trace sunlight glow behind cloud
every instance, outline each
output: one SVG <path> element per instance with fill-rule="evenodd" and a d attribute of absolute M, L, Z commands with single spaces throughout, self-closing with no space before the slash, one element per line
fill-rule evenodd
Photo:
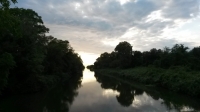
<path fill-rule="evenodd" d="M 130 0 L 117 0 L 119 1 L 121 5 L 126 4 L 128 2 L 130 2 Z"/>

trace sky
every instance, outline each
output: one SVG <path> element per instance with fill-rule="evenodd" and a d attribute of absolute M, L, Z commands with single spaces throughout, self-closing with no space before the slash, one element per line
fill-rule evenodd
<path fill-rule="evenodd" d="M 105 52 L 109 52 L 113 51 L 115 47 L 119 42 L 123 41 L 127 41 L 133 46 L 133 50 L 137 50 L 144 51 L 154 48 L 162 49 L 166 46 L 171 47 L 176 44 L 183 44 L 187 47 L 192 48 L 196 46 L 200 46 L 200 0 L 18 0 L 18 2 L 15 6 L 22 8 L 32 9 L 38 13 L 42 18 L 46 27 L 50 28 L 50 31 L 48 35 L 51 35 L 59 39 L 68 40 L 75 51 L 79 53 L 84 62 L 85 65 L 93 64 L 96 59 L 101 53 Z"/>

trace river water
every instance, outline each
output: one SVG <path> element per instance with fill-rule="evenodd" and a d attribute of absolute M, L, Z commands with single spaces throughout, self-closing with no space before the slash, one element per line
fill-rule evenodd
<path fill-rule="evenodd" d="M 191 111 L 200 111 L 200 100 L 187 96 L 175 94 L 165 90 L 146 86 L 138 84 L 134 84 L 134 82 L 130 82 L 124 81 L 108 76 L 104 76 L 96 74 L 86 69 L 83 74 L 82 80 L 72 80 L 66 84 L 53 89 L 50 91 L 42 93 L 38 93 L 33 95 L 20 95 L 5 98 L 1 99 L 0 104 L 0 112 L 168 112 Z"/>

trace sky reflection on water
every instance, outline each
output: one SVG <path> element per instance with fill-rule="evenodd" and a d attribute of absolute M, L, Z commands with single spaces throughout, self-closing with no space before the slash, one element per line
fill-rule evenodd
<path fill-rule="evenodd" d="M 170 110 L 170 112 L 177 112 L 177 110 L 173 108 L 170 108 L 170 109 L 164 104 L 162 99 L 159 98 L 158 100 L 153 99 L 152 97 L 145 92 L 139 95 L 134 95 L 132 104 L 131 105 L 126 107 L 121 105 L 118 101 L 116 97 L 119 96 L 120 93 L 118 91 L 111 89 L 103 89 L 101 84 L 97 82 L 94 76 L 94 73 L 87 70 L 84 73 L 82 87 L 78 90 L 79 94 L 75 99 L 70 109 L 70 112 L 165 112 Z M 185 109 L 188 109 L 186 106 Z"/>
<path fill-rule="evenodd" d="M 0 112 L 61 112 L 120 112 L 169 112 L 192 111 L 192 110 L 196 111 L 200 110 L 199 100 L 188 96 L 174 94 L 169 91 L 161 91 L 157 89 L 153 89 L 148 87 L 144 88 L 135 84 L 131 86 L 127 83 L 118 80 L 111 77 L 95 74 L 86 69 L 85 69 L 82 81 L 81 83 L 81 77 L 75 78 L 70 80 L 65 83 L 61 84 L 49 91 L 35 94 L 21 95 L 16 95 L 10 96 L 0 99 Z"/>
<path fill-rule="evenodd" d="M 94 78 L 94 73 L 90 71 L 87 69 L 85 69 L 83 73 L 84 75 L 83 74 L 82 84 L 90 82 L 95 82 L 96 80 L 95 76 Z"/>

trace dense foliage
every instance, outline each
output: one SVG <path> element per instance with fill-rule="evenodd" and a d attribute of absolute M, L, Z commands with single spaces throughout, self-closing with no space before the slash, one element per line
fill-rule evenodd
<path fill-rule="evenodd" d="M 68 80 L 63 83 L 60 83 L 55 87 L 47 91 L 43 91 L 36 94 L 20 95 L 14 95 L 6 97 L 1 98 L 0 103 L 0 111 L 3 112 L 69 112 L 70 108 L 78 94 L 78 90 L 81 86 L 82 79 L 79 75 L 78 77 L 74 77 L 69 80 L 71 81 L 68 81 Z"/>
<path fill-rule="evenodd" d="M 105 75 L 103 74 L 110 75 L 116 77 L 118 77 L 125 80 L 129 80 L 133 82 L 140 82 L 146 85 L 149 85 L 164 88 L 169 90 L 172 91 L 180 93 L 184 93 L 192 96 L 196 96 L 200 97 L 200 73 L 197 71 L 192 71 L 183 67 L 173 67 L 169 69 L 165 69 L 153 67 L 135 67 L 137 68 L 125 69 L 102 69 L 94 71 L 98 73 L 98 74 Z"/>
<path fill-rule="evenodd" d="M 82 61 L 79 55 L 75 53 L 73 49 L 70 45 L 68 41 L 65 41 L 57 39 L 52 36 L 46 36 L 46 33 L 48 33 L 49 29 L 45 27 L 41 18 L 36 12 L 30 9 L 16 8 L 9 8 L 10 2 L 7 0 L 1 0 L 0 3 L 0 92 L 3 90 L 10 93 L 13 92 L 30 92 L 42 90 L 42 89 L 51 87 L 60 81 L 72 77 L 76 75 L 82 75 L 82 71 L 84 68 Z M 15 3 L 17 1 L 13 0 L 11 1 Z"/>
<path fill-rule="evenodd" d="M 175 44 L 171 49 L 167 47 L 166 46 L 163 50 L 159 49 L 153 48 L 149 51 L 143 51 L 145 52 L 137 51 L 132 51 L 132 47 L 128 42 L 124 41 L 125 42 L 120 42 L 116 47 L 114 52 L 108 53 L 106 52 L 101 54 L 99 58 L 97 58 L 97 59 L 93 66 L 87 66 L 90 68 L 94 68 L 98 69 L 103 68 L 132 68 L 140 66 L 150 66 L 152 65 L 156 67 L 167 69 L 174 66 L 181 66 L 189 68 L 193 70 L 200 70 L 200 47 L 195 47 L 191 50 L 189 52 L 189 48 L 184 46 L 183 44 Z"/>
<path fill-rule="evenodd" d="M 149 86 L 151 85 L 145 86 L 140 84 L 132 81 L 131 76 L 130 77 L 128 76 L 137 71 L 137 74 L 132 75 L 132 79 L 136 75 L 136 77 L 143 79 L 145 77 L 137 77 L 140 75 L 144 76 L 141 74 L 137 75 L 138 73 L 142 73 L 142 70 L 144 70 L 143 74 L 144 73 L 149 69 L 146 69 L 146 67 L 142 67 L 140 68 L 134 69 L 128 70 L 130 69 L 122 70 L 113 70 L 103 69 L 99 70 L 99 69 L 95 71 L 95 76 L 97 80 L 101 85 L 102 88 L 106 90 L 110 90 L 110 89 L 116 92 L 117 90 L 116 98 L 119 103 L 123 106 L 127 107 L 128 106 L 132 106 L 132 105 L 137 103 L 138 100 L 137 99 L 142 96 L 148 95 L 148 97 L 151 96 L 154 100 L 158 100 L 162 99 L 162 100 L 161 104 L 167 106 L 168 111 L 176 109 L 176 110 L 180 111 L 184 108 L 187 107 L 191 107 L 195 110 L 199 110 L 200 108 L 198 99 L 195 99 L 191 97 L 185 96 L 187 95 L 182 95 L 170 92 L 172 91 L 170 90 L 166 90 L 162 88 L 156 88 L 153 86 Z M 120 77 L 126 77 L 126 80 L 124 80 Z M 156 69 L 148 68 L 153 70 L 152 71 Z M 127 74 L 126 76 L 124 75 Z"/>
<path fill-rule="evenodd" d="M 104 53 L 100 55 L 100 56 L 93 65 L 89 65 L 87 68 L 91 69 L 95 71 L 98 69 L 108 69 L 102 71 L 101 70 L 102 74 L 111 74 L 115 76 L 119 76 L 123 79 L 131 79 L 132 81 L 136 81 L 141 82 L 145 84 L 149 84 L 169 89 L 173 91 L 184 93 L 194 96 L 200 96 L 200 76 L 199 72 L 200 68 L 200 47 L 195 47 L 190 50 L 182 44 L 175 44 L 171 49 L 166 46 L 163 50 L 154 48 L 149 51 L 143 51 L 145 52 L 137 51 L 132 51 L 131 45 L 127 42 L 121 42 L 116 46 L 115 51 L 108 53 Z"/>

